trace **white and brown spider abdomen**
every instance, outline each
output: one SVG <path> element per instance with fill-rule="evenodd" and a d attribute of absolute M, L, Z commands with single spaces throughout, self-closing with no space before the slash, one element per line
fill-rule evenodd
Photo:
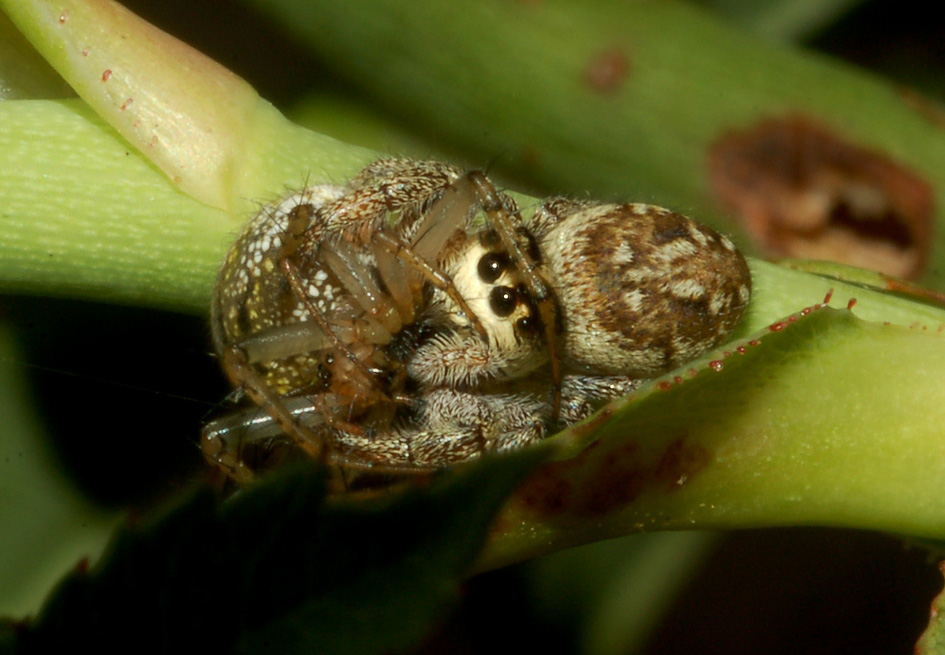
<path fill-rule="evenodd" d="M 717 345 L 738 323 L 750 298 L 751 280 L 746 260 L 728 238 L 682 215 L 663 208 L 641 204 L 611 204 L 595 205 L 558 200 L 547 203 L 543 209 L 557 216 L 557 221 L 540 241 L 550 283 L 560 302 L 564 361 L 568 370 L 595 375 L 625 375 L 638 378 L 655 377 Z"/>

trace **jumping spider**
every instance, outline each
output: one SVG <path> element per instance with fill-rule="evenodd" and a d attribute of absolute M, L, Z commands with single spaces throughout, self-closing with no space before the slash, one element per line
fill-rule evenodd
<path fill-rule="evenodd" d="M 307 453 L 347 470 L 369 469 L 392 473 L 432 470 L 491 451 L 511 449 L 544 438 L 551 430 L 586 417 L 599 401 L 621 396 L 644 380 L 665 372 L 720 342 L 739 321 L 750 295 L 750 275 L 744 259 L 727 238 L 670 210 L 639 204 L 612 205 L 558 198 L 543 202 L 524 220 L 515 202 L 479 171 L 461 172 L 443 163 L 383 158 L 364 169 L 345 186 L 311 186 L 261 210 L 250 222 L 225 259 L 214 293 L 212 319 L 215 346 L 230 381 L 257 406 L 208 424 L 202 441 L 207 459 L 239 481 L 251 479 L 255 466 L 247 460 L 243 446 L 287 439 Z"/>

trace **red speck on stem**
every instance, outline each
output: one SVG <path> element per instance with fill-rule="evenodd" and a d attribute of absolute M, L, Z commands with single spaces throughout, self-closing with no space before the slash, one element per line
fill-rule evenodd
<path fill-rule="evenodd" d="M 113 72 L 109 69 L 107 69 L 103 72 L 102 77 L 102 82 L 107 82 L 110 78 Z"/>
<path fill-rule="evenodd" d="M 717 372 L 722 370 L 724 366 L 723 362 L 720 360 L 714 360 L 709 362 L 708 366 Z"/>
<path fill-rule="evenodd" d="M 619 47 L 613 47 L 599 53 L 590 60 L 584 71 L 584 80 L 586 85 L 596 92 L 603 94 L 609 94 L 618 91 L 622 86 L 629 73 L 630 65 L 629 59 L 625 51 Z"/>
<path fill-rule="evenodd" d="M 58 19 L 60 24 L 65 24 L 69 17 L 69 12 L 70 11 L 66 10 L 60 14 Z"/>
<path fill-rule="evenodd" d="M 858 300 L 854 297 L 855 298 L 850 298 L 847 304 L 847 309 L 851 311 L 856 304 Z"/>
<path fill-rule="evenodd" d="M 829 304 L 830 301 L 834 292 L 835 291 L 831 288 L 826 294 L 823 301 L 823 304 Z"/>
<path fill-rule="evenodd" d="M 769 331 L 776 332 L 783 330 L 786 326 L 786 323 L 783 321 L 779 321 L 774 323 L 769 326 Z"/>
<path fill-rule="evenodd" d="M 128 98 L 122 105 L 120 108 L 123 111 L 129 108 L 133 103 L 133 98 Z"/>

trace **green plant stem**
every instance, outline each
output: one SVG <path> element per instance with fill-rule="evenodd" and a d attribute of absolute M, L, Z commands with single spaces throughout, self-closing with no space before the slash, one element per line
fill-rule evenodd
<path fill-rule="evenodd" d="M 296 127 L 270 109 L 256 125 L 259 142 L 256 177 L 236 192 L 240 202 L 232 213 L 206 206 L 181 191 L 81 101 L 36 101 L 0 102 L 0 194 L 3 209 L 0 242 L 0 288 L 10 292 L 82 297 L 168 308 L 193 313 L 205 313 L 216 272 L 224 252 L 258 202 L 269 200 L 310 180 L 345 180 L 372 158 L 374 154 Z"/>

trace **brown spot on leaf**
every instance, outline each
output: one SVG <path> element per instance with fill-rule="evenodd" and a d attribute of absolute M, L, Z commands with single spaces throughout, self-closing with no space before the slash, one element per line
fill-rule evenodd
<path fill-rule="evenodd" d="M 523 507 L 546 517 L 595 517 L 625 508 L 647 490 L 668 493 L 679 489 L 695 477 L 712 460 L 709 451 L 700 445 L 687 443 L 684 436 L 679 436 L 658 453 L 646 453 L 638 442 L 634 441 L 603 448 L 597 441 L 574 459 L 547 464 L 534 474 L 518 492 L 517 497 Z"/>
<path fill-rule="evenodd" d="M 629 58 L 621 47 L 612 47 L 599 53 L 589 61 L 584 71 L 584 83 L 594 91 L 603 94 L 610 94 L 619 90 L 628 76 L 630 65 Z"/>
<path fill-rule="evenodd" d="M 709 452 L 700 445 L 687 444 L 680 438 L 669 445 L 657 465 L 655 473 L 657 481 L 668 491 L 675 491 L 683 486 L 709 463 L 710 459 Z"/>
<path fill-rule="evenodd" d="M 568 509 L 572 502 L 572 483 L 559 474 L 559 464 L 554 464 L 544 467 L 530 477 L 527 483 L 520 488 L 517 497 L 524 507 L 538 514 L 545 516 L 562 514 Z"/>
<path fill-rule="evenodd" d="M 895 278 L 885 278 L 886 288 L 890 291 L 908 296 L 912 298 L 942 307 L 945 307 L 945 293 L 929 289 Z"/>
<path fill-rule="evenodd" d="M 809 118 L 800 115 L 765 120 L 744 131 L 726 133 L 711 147 L 708 157 L 709 175 L 716 195 L 740 217 L 749 233 L 767 254 L 837 261 L 902 277 L 916 277 L 922 270 L 929 250 L 934 202 L 932 187 L 916 173 L 878 151 L 855 144 Z"/>
<path fill-rule="evenodd" d="M 635 500 L 644 489 L 648 480 L 647 470 L 639 455 L 639 445 L 631 442 L 619 448 L 607 451 L 595 464 L 594 474 L 585 478 L 578 492 L 573 512 L 585 516 L 597 516 L 625 506 Z"/>

